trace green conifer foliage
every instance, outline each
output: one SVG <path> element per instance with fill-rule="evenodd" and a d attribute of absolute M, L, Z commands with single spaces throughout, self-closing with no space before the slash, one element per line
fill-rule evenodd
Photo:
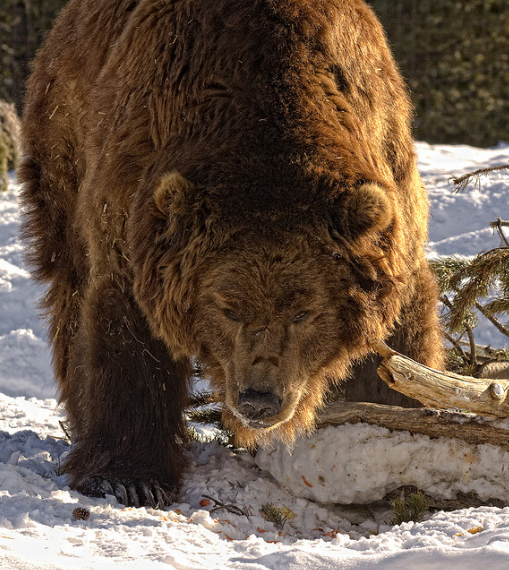
<path fill-rule="evenodd" d="M 509 226 L 509 222 L 499 219 L 489 224 L 497 231 L 500 238 L 500 245 L 488 251 L 481 252 L 472 259 L 454 256 L 431 260 L 430 265 L 436 276 L 442 294 L 441 298 L 445 309 L 444 318 L 445 336 L 453 345 L 453 362 L 461 373 L 474 376 L 479 375 L 488 362 L 506 360 L 509 356 L 506 350 L 489 347 L 478 347 L 475 341 L 474 330 L 478 323 L 478 315 L 482 313 L 501 334 L 509 337 L 509 327 L 503 322 L 509 318 L 509 242 L 503 230 Z M 502 165 L 477 171 L 453 180 L 459 189 L 463 189 L 472 182 L 480 184 L 480 177 L 496 170 L 509 170 L 509 165 Z M 467 339 L 469 350 L 468 354 L 460 345 L 463 338 Z"/>

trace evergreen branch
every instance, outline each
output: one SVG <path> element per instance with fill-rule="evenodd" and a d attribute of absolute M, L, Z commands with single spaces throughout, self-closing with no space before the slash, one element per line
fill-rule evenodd
<path fill-rule="evenodd" d="M 457 272 L 465 268 L 471 261 L 466 258 L 455 256 L 451 256 L 429 261 L 429 266 L 436 278 L 441 291 L 444 292 L 452 289 L 450 282 L 451 280 Z"/>
<path fill-rule="evenodd" d="M 191 408 L 195 408 L 210 404 L 216 403 L 217 401 L 212 392 L 206 391 L 198 392 L 192 394 L 190 398 L 189 407 Z"/>
<path fill-rule="evenodd" d="M 202 392 L 197 392 L 192 394 L 186 411 L 186 417 L 188 421 L 204 424 L 211 424 L 221 427 L 221 409 L 213 404 L 218 404 L 218 400 L 212 392 L 204 391 Z"/>
<path fill-rule="evenodd" d="M 472 260 L 468 260 L 466 264 L 456 272 L 451 280 L 451 286 L 455 289 L 460 289 L 463 281 L 479 283 L 486 283 L 490 284 L 502 274 L 509 263 L 509 249 L 504 247 L 497 247 L 490 250 L 482 252 Z"/>
<path fill-rule="evenodd" d="M 287 518 L 283 512 L 282 509 L 270 503 L 267 503 L 261 506 L 260 512 L 264 518 L 270 522 L 272 522 L 277 529 L 282 530 L 287 521 Z"/>
<path fill-rule="evenodd" d="M 393 512 L 393 517 L 390 524 L 399 525 L 405 522 L 413 521 L 418 522 L 422 521 L 424 517 L 429 511 L 430 507 L 428 499 L 423 492 L 420 490 L 407 496 L 402 492 L 402 496 L 392 501 L 391 505 Z"/>
<path fill-rule="evenodd" d="M 493 314 L 505 314 L 509 313 L 509 298 L 505 292 L 504 297 L 496 298 L 485 305 L 484 308 Z"/>
<path fill-rule="evenodd" d="M 212 424 L 218 426 L 221 424 L 222 414 L 220 408 L 213 408 L 209 409 L 200 410 L 196 409 L 188 409 L 186 412 L 186 416 L 187 420 L 193 422 L 203 424 Z"/>
<path fill-rule="evenodd" d="M 458 271 L 450 280 L 451 289 L 458 291 L 453 302 L 449 317 L 449 324 L 452 330 L 460 330 L 469 310 L 474 307 L 479 298 L 484 298 L 488 296 L 489 292 L 498 280 L 506 280 L 509 261 L 509 248 L 496 248 L 487 252 L 481 253 L 466 266 Z"/>

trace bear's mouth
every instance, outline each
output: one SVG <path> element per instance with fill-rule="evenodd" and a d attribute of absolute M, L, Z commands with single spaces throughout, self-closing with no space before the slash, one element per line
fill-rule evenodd
<path fill-rule="evenodd" d="M 245 417 L 250 425 L 259 425 L 264 427 L 266 425 L 272 425 L 281 412 L 283 399 L 273 392 L 267 391 L 262 391 L 252 388 L 248 388 L 239 393 L 237 401 L 237 409 L 241 415 Z"/>
<path fill-rule="evenodd" d="M 274 426 L 276 424 L 266 424 L 259 421 L 253 420 L 248 420 L 248 426 L 252 429 L 266 429 Z M 280 422 L 275 422 L 278 423 Z"/>
<path fill-rule="evenodd" d="M 272 428 L 282 422 L 278 417 L 270 418 L 262 420 L 260 419 L 252 419 L 247 417 L 241 413 L 237 407 L 229 404 L 226 404 L 231 413 L 240 421 L 243 426 L 251 429 L 262 430 Z"/>

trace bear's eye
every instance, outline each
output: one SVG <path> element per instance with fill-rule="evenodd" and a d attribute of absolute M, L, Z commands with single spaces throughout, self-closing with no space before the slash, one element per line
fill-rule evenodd
<path fill-rule="evenodd" d="M 223 313 L 228 319 L 236 322 L 240 321 L 240 319 L 232 310 L 228 309 L 224 309 L 223 312 Z"/>
<path fill-rule="evenodd" d="M 296 323 L 301 322 L 307 319 L 309 315 L 309 312 L 307 311 L 301 311 L 293 317 L 292 322 Z"/>

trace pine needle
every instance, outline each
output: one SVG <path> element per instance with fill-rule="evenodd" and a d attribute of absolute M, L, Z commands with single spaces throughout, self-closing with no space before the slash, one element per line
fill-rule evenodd
<path fill-rule="evenodd" d="M 204 424 L 212 424 L 218 427 L 221 422 L 221 410 L 218 408 L 207 408 L 203 409 L 193 409 L 187 410 L 186 415 L 187 419 L 192 422 Z"/>
<path fill-rule="evenodd" d="M 391 524 L 398 525 L 404 522 L 409 522 L 411 521 L 418 522 L 422 521 L 426 513 L 429 512 L 429 504 L 428 500 L 422 491 L 418 491 L 406 497 L 403 495 L 399 498 L 394 500 L 391 505 L 394 512 Z"/>
<path fill-rule="evenodd" d="M 215 403 L 217 401 L 213 393 L 209 391 L 202 391 L 191 394 L 190 402 L 188 407 L 195 408 L 206 405 Z"/>
<path fill-rule="evenodd" d="M 433 259 L 429 261 L 430 268 L 434 273 L 441 291 L 450 291 L 452 288 L 450 282 L 451 280 L 457 272 L 465 268 L 469 262 L 468 258 L 457 256 L 451 256 L 438 259 Z"/>
<path fill-rule="evenodd" d="M 487 298 L 501 281 L 504 285 L 509 282 L 509 248 L 497 248 L 480 254 L 459 270 L 449 279 L 449 284 L 452 290 L 456 292 L 448 318 L 448 323 L 451 331 L 456 332 L 464 330 L 464 322 L 467 315 L 475 306 L 479 299 Z"/>
<path fill-rule="evenodd" d="M 267 503 L 261 506 L 260 512 L 264 518 L 268 521 L 273 523 L 278 530 L 282 530 L 284 526 L 287 521 L 287 517 L 286 517 L 281 509 L 271 503 Z"/>

